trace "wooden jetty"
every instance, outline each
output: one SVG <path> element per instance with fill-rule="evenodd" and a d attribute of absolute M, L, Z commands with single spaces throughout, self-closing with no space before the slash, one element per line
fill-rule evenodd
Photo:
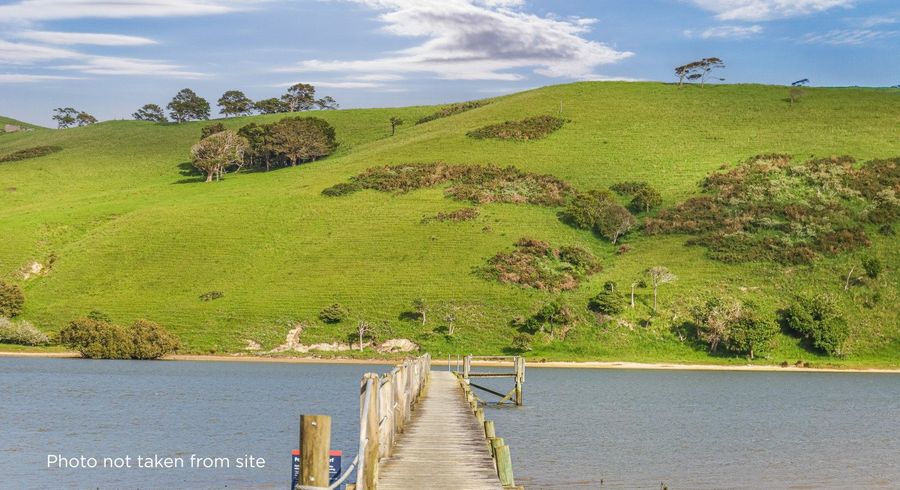
<path fill-rule="evenodd" d="M 322 490 L 339 488 L 351 474 L 356 474 L 356 483 L 347 485 L 347 490 L 440 489 L 478 490 L 485 489 L 518 489 L 514 482 L 509 447 L 496 436 L 494 422 L 484 419 L 484 412 L 471 390 L 468 380 L 460 373 L 431 370 L 431 357 L 427 354 L 418 358 L 407 360 L 382 377 L 370 372 L 363 376 L 360 393 L 360 430 L 358 455 L 338 479 L 329 485 L 328 462 L 331 418 L 323 415 L 302 415 L 300 427 L 301 462 L 299 483 L 295 490 Z"/>

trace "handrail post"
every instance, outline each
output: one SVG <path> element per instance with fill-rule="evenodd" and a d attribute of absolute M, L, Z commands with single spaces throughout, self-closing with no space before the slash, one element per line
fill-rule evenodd
<path fill-rule="evenodd" d="M 525 364 L 524 357 L 516 356 L 515 361 L 515 402 L 517 406 L 522 406 L 524 401 L 523 398 L 523 388 Z"/>
<path fill-rule="evenodd" d="M 300 485 L 322 487 L 329 485 L 329 452 L 331 440 L 331 417 L 323 415 L 301 415 L 300 426 Z"/>
<path fill-rule="evenodd" d="M 366 418 L 366 429 L 365 466 L 363 469 L 364 490 L 375 490 L 377 485 L 378 471 L 379 446 L 378 421 L 377 415 L 378 405 L 378 396 L 379 382 L 378 375 L 373 373 L 368 373 L 365 375 L 367 388 L 365 395 L 368 399 L 368 411 L 364 415 Z"/>
<path fill-rule="evenodd" d="M 471 355 L 467 355 L 464 359 L 464 378 L 468 381 L 471 368 Z"/>

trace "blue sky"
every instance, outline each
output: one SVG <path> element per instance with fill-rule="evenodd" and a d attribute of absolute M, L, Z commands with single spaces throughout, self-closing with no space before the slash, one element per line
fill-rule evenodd
<path fill-rule="evenodd" d="M 750 82 L 784 84 L 806 77 L 818 86 L 888 86 L 900 83 L 900 1 L 889 0 L 323 0 L 1 0 L 0 5 L 0 114 L 47 125 L 53 107 L 73 106 L 103 119 L 126 118 L 141 105 L 152 102 L 164 106 L 179 89 L 189 86 L 213 103 L 225 90 L 240 89 L 253 99 L 279 96 L 292 81 L 314 83 L 321 95 L 332 95 L 344 108 L 427 104 L 478 98 L 575 80 L 673 80 L 672 67 L 701 57 L 718 56 L 728 64 L 720 74 L 729 84 Z"/>

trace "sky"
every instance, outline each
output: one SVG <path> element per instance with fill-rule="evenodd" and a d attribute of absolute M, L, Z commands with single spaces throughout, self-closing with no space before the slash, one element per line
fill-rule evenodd
<path fill-rule="evenodd" d="M 541 86 L 583 80 L 674 81 L 673 67 L 710 55 L 723 59 L 727 66 L 717 74 L 727 83 L 787 84 L 806 77 L 815 86 L 892 86 L 900 83 L 900 0 L 241 0 L 0 0 L 0 115 L 49 126 L 52 108 L 70 106 L 90 113 L 102 120 L 127 118 L 146 102 L 164 106 L 177 91 L 188 86 L 214 104 L 224 91 L 238 88 L 255 100 L 281 95 L 292 82 L 315 84 L 318 95 L 331 95 L 345 108 L 435 104 L 493 96 Z"/>

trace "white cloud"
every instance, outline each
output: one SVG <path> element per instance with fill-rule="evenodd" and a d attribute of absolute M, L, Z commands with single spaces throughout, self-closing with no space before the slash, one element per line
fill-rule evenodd
<path fill-rule="evenodd" d="M 873 16 L 864 18 L 859 20 L 858 25 L 864 28 L 876 27 L 880 25 L 891 25 L 900 22 L 900 15 L 887 15 L 885 16 Z"/>
<path fill-rule="evenodd" d="M 616 50 L 602 43 L 585 39 L 582 35 L 587 32 L 594 19 L 572 18 L 564 20 L 527 14 L 512 8 L 523 5 L 521 1 L 501 0 L 350 0 L 381 12 L 378 18 L 384 24 L 383 31 L 391 35 L 420 39 L 418 45 L 371 59 L 357 60 L 305 60 L 293 66 L 276 70 L 294 72 L 339 72 L 361 74 L 384 74 L 427 73 L 442 79 L 457 80 L 498 80 L 513 81 L 525 78 L 512 70 L 532 69 L 535 73 L 549 77 L 582 78 L 592 75 L 597 66 L 619 62 L 634 53 Z"/>
<path fill-rule="evenodd" d="M 0 21 L 32 21 L 89 18 L 121 18 L 189 16 L 221 14 L 245 10 L 266 0 L 20 0 L 16 2 L 0 6 Z"/>
<path fill-rule="evenodd" d="M 717 14 L 718 19 L 724 20 L 764 21 L 805 15 L 837 8 L 851 8 L 858 0 L 687 0 L 699 7 Z"/>
<path fill-rule="evenodd" d="M 722 25 L 708 28 L 702 31 L 690 30 L 685 30 L 683 34 L 687 37 L 698 37 L 704 39 L 718 38 L 727 39 L 744 39 L 755 36 L 763 31 L 763 27 L 759 25 L 744 26 L 730 25 Z"/>
<path fill-rule="evenodd" d="M 30 83 L 46 81 L 61 80 L 68 80 L 79 79 L 79 77 L 58 76 L 27 74 L 21 74 L 16 73 L 12 74 L 0 74 L 0 83 Z"/>
<path fill-rule="evenodd" d="M 185 71 L 181 66 L 161 61 L 142 59 L 93 55 L 67 49 L 24 43 L 14 43 L 0 39 L 0 65 L 29 65 L 40 64 L 44 68 L 66 70 L 89 74 L 108 75 L 138 75 L 189 78 L 200 78 L 206 76 L 200 73 Z M 68 62 L 68 64 L 54 65 L 53 62 Z"/>
<path fill-rule="evenodd" d="M 317 88 L 355 89 L 381 87 L 383 84 L 371 82 L 341 81 L 308 81 L 303 83 L 307 83 L 312 85 Z M 289 87 L 297 83 L 302 83 L 295 81 L 293 82 L 283 83 L 272 85 L 275 87 Z"/>
<path fill-rule="evenodd" d="M 880 31 L 864 29 L 845 29 L 841 30 L 834 30 L 824 33 L 811 33 L 807 34 L 801 38 L 801 42 L 811 44 L 844 45 L 861 45 L 869 42 L 893 37 L 899 35 L 900 31 Z"/>
<path fill-rule="evenodd" d="M 93 33 L 58 32 L 50 31 L 24 31 L 16 34 L 16 37 L 32 40 L 48 44 L 63 45 L 88 45 L 111 46 L 136 46 L 158 44 L 155 40 L 143 37 L 115 34 Z"/>

